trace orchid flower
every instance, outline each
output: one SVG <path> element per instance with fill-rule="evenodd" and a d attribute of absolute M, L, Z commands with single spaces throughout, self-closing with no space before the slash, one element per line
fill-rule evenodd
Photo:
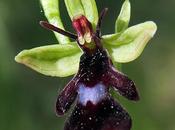
<path fill-rule="evenodd" d="M 109 92 L 109 88 L 112 87 L 121 95 L 130 100 L 136 101 L 139 100 L 139 95 L 133 81 L 120 71 L 118 67 L 121 63 L 126 63 L 135 60 L 142 52 L 147 43 L 154 35 L 157 29 L 157 27 L 155 23 L 151 21 L 146 22 L 130 27 L 128 27 L 130 19 L 130 12 L 131 8 L 129 0 L 125 0 L 120 13 L 116 21 L 114 34 L 101 36 L 101 31 L 102 21 L 107 11 L 107 7 L 102 11 L 99 16 L 96 5 L 95 0 L 64 0 L 69 15 L 72 22 L 72 25 L 76 32 L 75 34 L 65 31 L 60 17 L 59 4 L 59 0 L 41 0 L 41 2 L 45 15 L 49 22 L 43 21 L 40 22 L 41 26 L 54 32 L 59 44 L 45 46 L 23 51 L 18 54 L 15 58 L 16 61 L 25 65 L 44 75 L 62 77 L 74 75 L 72 79 L 59 94 L 56 103 L 56 111 L 57 115 L 64 115 L 70 108 L 72 104 L 76 101 L 75 107 L 65 124 L 64 130 L 130 130 L 132 122 L 131 118 L 124 108 L 115 100 L 113 98 Z M 69 39 L 75 40 L 72 43 Z"/>

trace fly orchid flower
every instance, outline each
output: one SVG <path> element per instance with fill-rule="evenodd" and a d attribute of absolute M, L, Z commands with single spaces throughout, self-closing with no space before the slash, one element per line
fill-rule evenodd
<path fill-rule="evenodd" d="M 134 82 L 125 75 L 117 70 L 116 64 L 129 62 L 137 58 L 141 53 L 147 42 L 152 38 L 155 33 L 157 28 L 155 22 L 147 22 L 128 28 L 128 24 L 130 19 L 130 5 L 129 0 L 125 0 L 120 13 L 116 21 L 115 34 L 101 36 L 101 28 L 102 20 L 107 12 L 106 8 L 103 10 L 98 18 L 97 8 L 94 0 L 75 0 L 72 4 L 72 0 L 64 0 L 70 17 L 72 21 L 72 25 L 76 32 L 75 34 L 65 31 L 60 18 L 60 14 L 58 8 L 58 0 L 41 0 L 42 5 L 49 22 L 41 21 L 40 24 L 45 28 L 59 33 L 60 34 L 55 33 L 56 36 L 59 42 L 64 44 L 53 45 L 35 48 L 30 50 L 25 50 L 18 54 L 15 59 L 17 62 L 22 63 L 43 74 L 51 76 L 65 77 L 74 74 L 76 75 L 72 79 L 59 94 L 56 104 L 56 113 L 59 115 L 63 115 L 68 111 L 75 100 L 76 100 L 76 105 L 71 115 L 68 119 L 65 124 L 64 130 L 131 130 L 131 118 L 127 112 L 113 99 L 109 92 L 109 88 L 112 87 L 120 93 L 123 96 L 130 100 L 136 101 L 140 99 L 136 88 Z M 77 42 L 69 42 L 68 37 L 76 41 Z"/>

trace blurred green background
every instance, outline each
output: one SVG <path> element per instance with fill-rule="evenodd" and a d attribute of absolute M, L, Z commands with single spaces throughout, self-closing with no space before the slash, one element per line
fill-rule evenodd
<path fill-rule="evenodd" d="M 54 106 L 58 91 L 67 83 L 70 78 L 59 78 L 47 77 L 37 73 L 20 64 L 15 63 L 14 58 L 16 54 L 22 50 L 44 45 L 49 44 L 56 43 L 56 40 L 52 32 L 46 30 L 40 27 L 38 23 L 41 20 L 45 20 L 45 18 L 38 0 L 0 0 L 0 130 L 62 130 L 65 118 L 56 117 L 54 110 Z M 140 93 L 141 100 L 136 103 L 131 102 L 119 96 L 118 97 L 119 102 L 126 108 L 133 118 L 133 126 L 132 130 L 175 130 L 175 59 L 175 29 L 174 25 L 175 21 L 175 0 L 137 0 L 131 0 L 132 8 L 132 17 L 130 25 L 132 25 L 143 22 L 148 20 L 152 20 L 156 22 L 158 26 L 158 31 L 155 37 L 149 43 L 141 56 L 133 62 L 123 65 L 123 71 L 136 82 Z M 97 4 L 100 10 L 105 7 L 109 7 L 109 11 L 103 25 L 103 33 L 109 33 L 114 31 L 115 18 L 118 14 L 123 2 L 122 0 L 97 0 Z M 63 0 L 61 0 L 61 14 L 67 30 L 72 31 L 70 20 L 66 11 Z"/>

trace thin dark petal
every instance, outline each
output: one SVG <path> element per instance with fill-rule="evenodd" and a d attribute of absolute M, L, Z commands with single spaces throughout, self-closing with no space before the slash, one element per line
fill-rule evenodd
<path fill-rule="evenodd" d="M 56 102 L 56 111 L 57 115 L 63 115 L 66 111 L 67 113 L 67 111 L 70 107 L 72 103 L 73 103 L 77 96 L 77 88 L 76 86 L 77 78 L 73 78 L 65 87 L 61 93 L 59 95 Z"/>
<path fill-rule="evenodd" d="M 108 8 L 104 8 L 101 13 L 99 18 L 98 21 L 96 29 L 96 35 L 97 37 L 101 37 L 101 33 L 100 30 L 101 32 L 101 27 L 102 21 L 108 10 Z"/>
<path fill-rule="evenodd" d="M 131 80 L 125 75 L 120 72 L 119 72 L 112 67 L 111 68 L 110 70 L 109 68 L 107 75 L 104 80 L 106 80 L 107 83 L 116 89 L 117 89 L 120 94 L 125 97 L 129 99 L 130 100 L 135 100 L 135 101 L 139 100 L 139 96 L 137 90 L 133 81 Z"/>
<path fill-rule="evenodd" d="M 49 30 L 57 32 L 65 36 L 66 36 L 75 40 L 77 39 L 77 36 L 76 35 L 61 29 L 53 25 L 48 23 L 49 22 L 44 21 L 40 21 L 40 25 L 45 28 Z"/>
<path fill-rule="evenodd" d="M 116 102 L 109 96 L 104 99 L 104 100 L 100 102 L 96 105 L 93 105 L 93 104 L 89 102 L 88 105 L 84 106 L 80 104 L 77 104 L 72 114 L 66 123 L 65 126 L 64 130 L 130 130 L 131 126 L 131 119 L 128 113 Z"/>

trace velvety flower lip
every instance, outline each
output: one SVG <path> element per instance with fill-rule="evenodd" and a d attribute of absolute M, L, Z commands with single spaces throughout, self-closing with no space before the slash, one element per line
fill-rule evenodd
<path fill-rule="evenodd" d="M 84 52 L 80 59 L 79 71 L 78 72 L 71 81 L 67 84 L 63 90 L 59 95 L 57 99 L 56 105 L 56 109 L 57 115 L 62 115 L 68 111 L 75 100 L 77 99 L 75 108 L 70 117 L 66 122 L 64 130 L 81 130 L 79 129 L 86 130 L 130 130 L 131 126 L 131 119 L 128 113 L 117 103 L 112 98 L 109 93 L 109 87 L 111 86 L 115 88 L 123 96 L 124 96 L 130 100 L 135 100 L 136 102 L 139 98 L 134 82 L 125 75 L 115 69 L 107 52 L 103 47 L 101 41 L 101 37 L 100 33 L 101 23 L 102 18 L 107 10 L 105 9 L 101 14 L 99 19 L 98 26 L 96 31 L 91 30 L 92 26 L 85 16 L 80 16 L 73 21 L 73 26 L 77 32 L 78 37 L 77 42 Z M 85 34 L 91 32 L 91 37 L 93 42 L 89 43 L 85 39 L 83 45 L 80 40 L 79 37 L 84 37 Z M 94 44 L 94 46 L 92 47 L 87 46 L 86 44 Z M 46 28 L 51 26 L 45 26 Z M 109 114 L 103 114 L 107 112 Z"/>

